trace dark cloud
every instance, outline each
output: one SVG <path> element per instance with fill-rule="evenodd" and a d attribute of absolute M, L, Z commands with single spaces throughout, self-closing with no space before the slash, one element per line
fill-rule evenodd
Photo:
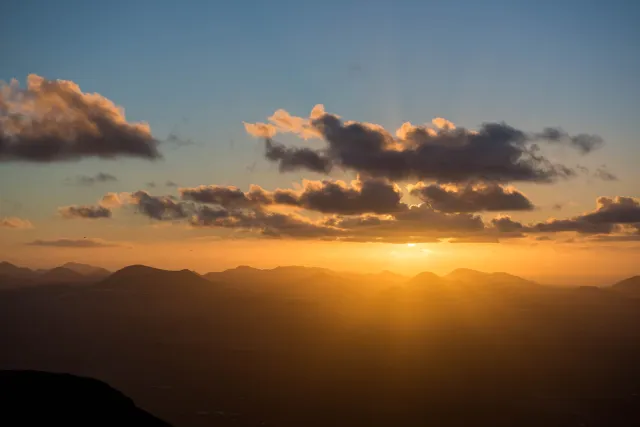
<path fill-rule="evenodd" d="M 229 211 L 225 209 L 215 209 L 205 206 L 197 210 L 196 214 L 190 220 L 191 224 L 198 227 L 218 227 L 245 230 L 257 232 L 262 236 L 274 238 L 296 238 L 303 239 L 316 238 L 321 239 L 335 237 L 345 233 L 341 230 L 321 224 L 315 223 L 304 217 L 293 214 L 286 214 L 266 211 L 260 208 L 256 208 L 252 210 L 243 210 Z"/>
<path fill-rule="evenodd" d="M 100 172 L 93 176 L 80 175 L 75 178 L 75 183 L 82 185 L 89 186 L 93 185 L 97 183 L 101 183 L 117 181 L 117 177 L 111 174 L 107 173 Z M 72 180 L 67 179 L 67 183 Z"/>
<path fill-rule="evenodd" d="M 548 128 L 538 133 L 527 133 L 502 123 L 485 123 L 477 132 L 455 127 L 449 122 L 443 119 L 434 120 L 435 129 L 405 123 L 397 132 L 395 137 L 378 125 L 354 122 L 342 122 L 337 116 L 325 113 L 322 108 L 316 108 L 309 119 L 296 118 L 280 110 L 279 116 L 286 116 L 287 122 L 277 121 L 273 116 L 269 119 L 275 125 L 265 124 L 245 125 L 249 134 L 266 137 L 267 159 L 279 163 L 281 171 L 304 169 L 327 173 L 334 165 L 371 176 L 384 177 L 394 180 L 415 179 L 449 182 L 474 181 L 523 181 L 546 182 L 575 175 L 574 171 L 566 166 L 552 163 L 540 151 L 540 143 L 564 144 L 577 149 L 585 154 L 603 144 L 600 137 L 588 135 L 571 136 L 559 129 Z M 327 144 L 326 149 L 292 148 L 273 143 L 271 139 L 278 131 L 295 133 L 302 136 L 314 137 L 317 133 Z"/>
<path fill-rule="evenodd" d="M 384 214 L 406 210 L 407 206 L 401 202 L 402 194 L 400 189 L 392 183 L 384 179 L 367 179 L 360 181 L 356 181 L 354 186 L 349 187 L 339 181 L 306 182 L 303 191 L 299 194 L 295 204 L 306 209 L 327 213 L 333 213 L 349 215 L 368 213 Z"/>
<path fill-rule="evenodd" d="M 198 227 L 218 227 L 257 232 L 261 235 L 270 237 L 313 238 L 324 240 L 365 241 L 385 242 L 432 241 L 455 234 L 482 232 L 484 225 L 480 217 L 469 214 L 449 214 L 436 211 L 426 204 L 410 207 L 401 202 L 401 192 L 395 185 L 383 179 L 366 179 L 353 182 L 350 186 L 342 182 L 319 182 L 305 181 L 302 189 L 298 191 L 282 189 L 270 192 L 254 185 L 247 193 L 235 187 L 207 186 L 180 189 L 183 200 L 204 205 L 196 207 L 190 219 L 191 224 Z M 279 204 L 290 205 L 320 212 L 341 214 L 337 216 L 316 221 L 294 213 L 282 213 L 269 210 L 271 206 Z M 388 215 L 360 215 L 364 213 L 385 213 Z"/>
<path fill-rule="evenodd" d="M 523 230 L 524 226 L 520 222 L 512 220 L 510 216 L 500 216 L 493 219 L 492 218 L 491 223 L 498 231 L 507 233 L 514 232 L 518 232 Z"/>
<path fill-rule="evenodd" d="M 111 210 L 109 208 L 102 206 L 84 205 L 80 206 L 76 205 L 59 208 L 59 212 L 62 217 L 69 219 L 77 218 L 88 219 L 92 219 L 111 218 L 112 214 Z"/>
<path fill-rule="evenodd" d="M 403 210 L 408 207 L 401 202 L 402 194 L 398 187 L 385 179 L 367 179 L 354 181 L 350 186 L 341 181 L 304 181 L 302 191 L 278 189 L 272 192 L 264 190 L 258 186 L 252 186 L 250 191 L 246 193 L 235 187 L 227 187 L 214 185 L 179 189 L 183 199 L 202 203 L 219 205 L 226 208 L 232 208 L 278 204 L 295 206 L 324 213 L 332 213 L 348 215 L 367 213 L 389 213 Z"/>
<path fill-rule="evenodd" d="M 575 148 L 584 154 L 588 153 L 604 145 L 603 139 L 599 136 L 595 135 L 581 134 L 572 136 L 560 128 L 549 128 L 544 129 L 542 132 L 535 134 L 534 138 L 551 142 L 552 143 L 565 143 Z"/>
<path fill-rule="evenodd" d="M 342 240 L 368 242 L 409 243 L 433 242 L 443 238 L 460 237 L 483 234 L 485 228 L 482 220 L 479 216 L 466 213 L 449 214 L 436 211 L 426 204 L 422 204 L 391 215 L 381 216 L 366 215 L 360 216 L 339 216 L 326 219 L 325 224 L 344 230 L 345 238 Z"/>
<path fill-rule="evenodd" d="M 279 168 L 281 172 L 296 171 L 294 170 L 305 169 L 320 173 L 328 173 L 332 167 L 331 160 L 319 151 L 308 148 L 291 148 L 275 142 L 270 139 L 266 139 L 266 158 L 272 161 L 279 163 Z"/>
<path fill-rule="evenodd" d="M 28 75 L 26 89 L 20 88 L 16 81 L 0 87 L 0 161 L 15 161 L 48 162 L 74 160 L 90 157 L 109 158 L 126 157 L 137 157 L 147 159 L 156 159 L 162 157 L 157 149 L 157 140 L 152 136 L 149 126 L 144 123 L 128 123 L 121 108 L 117 107 L 114 103 L 98 94 L 83 93 L 74 82 L 61 80 L 48 80 L 36 75 Z"/>
<path fill-rule="evenodd" d="M 93 248 L 116 247 L 121 245 L 115 243 L 107 242 L 97 239 L 59 239 L 55 240 L 36 240 L 25 244 L 32 246 L 56 247 L 60 248 Z"/>
<path fill-rule="evenodd" d="M 270 200 L 266 199 L 256 201 L 251 198 L 251 193 L 246 194 L 241 190 L 236 187 L 228 186 L 211 185 L 207 186 L 203 185 L 195 188 L 182 188 L 179 190 L 183 199 L 206 204 L 213 204 L 225 207 L 246 207 L 255 204 L 261 204 L 260 202 L 264 202 L 263 204 L 270 203 Z"/>
<path fill-rule="evenodd" d="M 129 195 L 129 203 L 137 207 L 138 212 L 152 219 L 159 220 L 177 220 L 187 218 L 192 208 L 190 205 L 183 202 L 177 201 L 172 196 L 153 196 L 144 191 L 137 191 Z"/>
<path fill-rule="evenodd" d="M 593 212 L 584 215 L 583 218 L 590 222 L 599 224 L 608 223 L 616 223 L 623 224 L 640 223 L 640 199 L 629 197 L 617 196 L 615 197 L 599 197 L 597 200 L 597 209 Z"/>
<path fill-rule="evenodd" d="M 609 234 L 620 231 L 620 226 L 626 224 L 633 227 L 636 223 L 640 223 L 640 200 L 636 198 L 617 196 L 615 197 L 598 197 L 596 210 L 567 219 L 550 219 L 544 222 L 540 222 L 529 225 L 524 225 L 505 218 L 496 219 L 492 221 L 495 227 L 501 231 L 511 231 L 515 228 L 530 233 L 578 232 L 584 234 Z"/>
<path fill-rule="evenodd" d="M 165 186 L 168 187 L 178 187 L 178 184 L 170 180 L 168 180 L 165 182 Z"/>
<path fill-rule="evenodd" d="M 145 184 L 147 188 L 154 188 L 156 187 L 156 183 L 152 181 L 150 182 L 148 182 Z"/>
<path fill-rule="evenodd" d="M 436 184 L 429 185 L 419 185 L 412 188 L 411 193 L 429 204 L 435 209 L 444 212 L 469 212 L 492 211 L 517 211 L 534 209 L 532 202 L 522 193 L 514 189 L 508 189 L 498 184 L 476 185 L 469 185 L 458 187 L 448 187 Z"/>

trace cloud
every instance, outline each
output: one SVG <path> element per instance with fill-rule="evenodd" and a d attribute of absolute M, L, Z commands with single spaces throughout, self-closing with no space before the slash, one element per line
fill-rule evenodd
<path fill-rule="evenodd" d="M 291 115 L 290 113 L 283 109 L 276 110 L 273 115 L 268 118 L 269 123 L 244 123 L 245 129 L 252 136 L 264 138 L 272 138 L 278 133 L 292 133 L 297 135 L 304 139 L 317 138 L 321 137 L 321 134 L 313 124 L 313 120 L 325 114 L 324 105 L 318 104 L 312 110 L 308 118 L 304 118 Z"/>
<path fill-rule="evenodd" d="M 123 198 L 127 195 L 110 192 L 110 193 L 105 194 L 99 202 L 99 205 L 107 208 L 111 208 L 121 206 L 124 202 Z"/>
<path fill-rule="evenodd" d="M 189 210 L 190 206 L 182 202 L 176 201 L 172 196 L 152 196 L 145 191 L 137 191 L 130 194 L 128 198 L 128 203 L 137 207 L 138 212 L 152 219 L 159 220 L 177 220 L 186 218 L 189 214 Z"/>
<path fill-rule="evenodd" d="M 620 196 L 614 197 L 599 197 L 596 202 L 597 206 L 596 210 L 583 216 L 584 219 L 593 223 L 619 223 L 623 224 L 640 223 L 640 199 L 636 198 Z"/>
<path fill-rule="evenodd" d="M 396 185 L 384 179 L 370 179 L 352 181 L 351 187 L 341 181 L 304 181 L 302 193 L 289 193 L 289 204 L 297 205 L 306 209 L 327 213 L 350 215 L 369 213 L 383 214 L 401 211 L 408 208 L 405 204 L 401 203 L 402 193 Z"/>
<path fill-rule="evenodd" d="M 121 245 L 114 243 L 104 241 L 104 240 L 88 238 L 82 239 L 66 239 L 51 240 L 35 240 L 25 244 L 31 246 L 55 247 L 62 248 L 95 248 L 116 247 Z"/>
<path fill-rule="evenodd" d="M 178 187 L 178 184 L 170 180 L 168 180 L 165 182 L 165 186 L 168 187 Z"/>
<path fill-rule="evenodd" d="M 154 188 L 156 187 L 156 183 L 152 181 L 150 182 L 148 182 L 145 184 L 147 188 Z"/>
<path fill-rule="evenodd" d="M 271 212 L 258 208 L 251 210 L 243 210 L 229 211 L 225 209 L 211 209 L 207 205 L 197 210 L 196 214 L 189 220 L 192 225 L 198 227 L 217 227 L 238 229 L 257 232 L 263 236 L 273 238 L 290 238 L 307 239 L 311 238 L 324 239 L 342 235 L 343 231 L 320 223 L 316 223 L 304 217 L 294 214 L 286 214 L 275 212 Z"/>
<path fill-rule="evenodd" d="M 412 206 L 405 210 L 391 215 L 379 216 L 370 215 L 354 216 L 341 216 L 326 218 L 325 224 L 344 230 L 345 237 L 341 240 L 365 242 L 414 243 L 433 242 L 445 238 L 460 237 L 484 234 L 485 225 L 479 216 L 466 213 L 449 214 L 436 211 L 426 204 Z"/>
<path fill-rule="evenodd" d="M 610 172 L 603 167 L 599 167 L 601 168 L 597 168 L 594 174 L 595 177 L 604 181 L 617 181 L 618 179 L 616 175 Z"/>
<path fill-rule="evenodd" d="M 498 231 L 507 233 L 520 231 L 524 229 L 524 226 L 520 222 L 512 220 L 510 216 L 502 215 L 491 220 L 491 223 Z"/>
<path fill-rule="evenodd" d="M 179 189 L 182 199 L 207 204 L 215 204 L 224 207 L 247 207 L 253 204 L 267 204 L 271 203 L 271 199 L 255 200 L 250 192 L 246 194 L 241 190 L 236 187 L 230 186 L 209 185 L 207 186 L 203 185 L 195 188 L 183 188 Z"/>
<path fill-rule="evenodd" d="M 274 205 L 290 205 L 317 212 L 350 215 L 354 215 L 366 213 L 376 213 L 381 214 L 402 211 L 408 206 L 401 202 L 402 194 L 400 189 L 394 184 L 384 179 L 372 179 L 355 180 L 349 185 L 342 181 L 303 181 L 302 190 L 298 191 L 278 189 L 272 192 L 267 191 L 256 185 L 252 185 L 249 192 L 244 192 L 237 188 L 213 185 L 190 188 L 183 188 L 179 190 L 183 199 L 208 204 L 215 204 L 227 208 Z"/>
<path fill-rule="evenodd" d="M 603 139 L 599 136 L 595 135 L 581 134 L 572 136 L 560 128 L 555 128 L 547 127 L 542 132 L 535 134 L 535 138 L 553 143 L 565 143 L 585 154 L 601 147 L 604 143 Z"/>
<path fill-rule="evenodd" d="M 276 127 L 270 124 L 260 123 L 250 124 L 252 123 L 244 123 L 245 128 L 246 132 L 255 137 L 268 138 L 274 137 L 277 133 Z"/>
<path fill-rule="evenodd" d="M 548 182 L 575 175 L 575 171 L 561 164 L 554 164 L 540 152 L 540 143 L 562 144 L 575 148 L 582 153 L 588 153 L 603 144 L 599 136 L 585 135 L 570 136 L 560 129 L 548 128 L 538 133 L 527 133 L 502 123 L 484 123 L 477 132 L 458 127 L 441 118 L 435 119 L 431 127 L 416 126 L 406 123 L 393 136 L 379 125 L 355 122 L 342 122 L 338 116 L 326 113 L 323 109 L 318 109 L 308 123 L 326 143 L 326 148 L 319 150 L 289 147 L 273 142 L 274 132 L 292 132 L 305 138 L 311 135 L 306 121 L 291 120 L 291 115 L 278 110 L 277 117 L 286 117 L 291 123 L 287 125 L 273 125 L 266 138 L 266 158 L 278 163 L 282 172 L 303 169 L 327 173 L 335 166 L 367 175 L 395 180 L 415 179 L 448 182 L 475 181 L 493 181 L 504 182 L 517 181 Z"/>
<path fill-rule="evenodd" d="M 410 189 L 411 194 L 430 204 L 434 209 L 444 212 L 469 212 L 492 211 L 521 211 L 534 209 L 534 205 L 524 194 L 513 188 L 509 188 L 496 184 L 488 184 L 457 186 L 446 186 L 435 184 L 426 185 L 421 183 Z"/>
<path fill-rule="evenodd" d="M 0 219 L 0 228 L 21 229 L 29 229 L 33 228 L 33 224 L 28 220 L 16 217 L 4 217 Z"/>
<path fill-rule="evenodd" d="M 80 185 L 90 186 L 99 183 L 118 181 L 116 176 L 106 173 L 100 172 L 93 176 L 80 175 L 75 178 L 75 182 Z M 71 180 L 67 179 L 67 183 Z"/>
<path fill-rule="evenodd" d="M 99 206 L 87 205 L 73 205 L 59 208 L 58 210 L 61 216 L 67 219 L 72 219 L 76 218 L 85 219 L 92 219 L 111 218 L 112 212 L 108 207 L 97 205 Z"/>
<path fill-rule="evenodd" d="M 542 222 L 526 225 L 503 218 L 493 219 L 492 224 L 501 231 L 508 231 L 503 228 L 517 228 L 525 232 L 536 233 L 577 232 L 583 234 L 609 234 L 620 231 L 621 225 L 628 225 L 633 227 L 640 222 L 640 199 L 629 197 L 618 196 L 614 197 L 600 197 L 596 200 L 597 205 L 596 210 L 566 219 L 552 219 Z"/>
<path fill-rule="evenodd" d="M 16 81 L 0 86 L 0 161 L 54 162 L 94 157 L 113 159 L 119 157 L 135 157 L 147 159 L 156 159 L 162 157 L 157 148 L 158 141 L 152 136 L 149 126 L 145 123 L 128 123 L 123 110 L 108 99 L 96 93 L 84 93 L 75 82 L 60 80 L 48 80 L 32 73 L 27 79 L 27 88 L 21 88 Z"/>
<path fill-rule="evenodd" d="M 279 168 L 281 172 L 287 172 L 302 169 L 306 169 L 315 172 L 328 174 L 332 167 L 331 159 L 319 151 L 308 148 L 293 148 L 287 147 L 268 138 L 267 137 L 265 146 L 266 148 L 266 158 L 272 161 L 279 163 Z"/>

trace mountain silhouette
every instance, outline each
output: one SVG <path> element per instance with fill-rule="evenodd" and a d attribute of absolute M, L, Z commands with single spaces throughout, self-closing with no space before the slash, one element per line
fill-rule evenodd
<path fill-rule="evenodd" d="M 614 290 L 623 293 L 629 296 L 640 297 L 640 276 L 634 276 L 629 278 L 628 278 L 618 282 L 610 287 Z"/>
<path fill-rule="evenodd" d="M 30 269 L 23 267 L 19 267 L 12 264 L 8 262 L 0 262 L 0 275 L 8 277 L 25 279 L 29 278 L 33 278 L 36 274 L 35 272 Z"/>
<path fill-rule="evenodd" d="M 62 283 L 66 284 L 70 284 L 82 282 L 87 282 L 87 277 L 70 269 L 63 267 L 56 267 L 38 276 L 36 280 L 40 283 L 53 284 L 58 284 Z"/>
<path fill-rule="evenodd" d="M 67 262 L 60 267 L 62 267 L 80 274 L 84 276 L 95 278 L 104 278 L 110 275 L 111 273 L 110 271 L 103 268 L 90 265 L 73 262 Z"/>
<path fill-rule="evenodd" d="M 537 286 L 537 283 L 517 276 L 502 272 L 489 273 L 463 268 L 459 268 L 442 277 L 448 280 L 455 281 L 467 284 L 490 285 L 504 285 L 527 286 Z"/>
<path fill-rule="evenodd" d="M 408 285 L 441 285 L 445 282 L 441 277 L 431 272 L 421 272 L 407 281 Z"/>
<path fill-rule="evenodd" d="M 170 427 L 170 425 L 137 407 L 131 399 L 104 383 L 98 380 L 70 375 L 35 371 L 0 371 L 0 407 L 0 425 L 22 427 L 42 425 L 114 427 L 127 425 L 139 427 Z"/>
<path fill-rule="evenodd" d="M 98 284 L 99 286 L 108 288 L 113 287 L 117 288 L 125 286 L 148 287 L 171 286 L 211 286 L 211 283 L 199 275 L 190 270 L 185 269 L 177 271 L 159 269 L 142 265 L 132 265 L 119 270 L 115 272 Z"/>

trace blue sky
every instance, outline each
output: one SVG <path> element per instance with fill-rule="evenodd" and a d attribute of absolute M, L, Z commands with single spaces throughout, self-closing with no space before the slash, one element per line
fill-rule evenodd
<path fill-rule="evenodd" d="M 262 145 L 245 133 L 242 122 L 264 121 L 278 107 L 303 117 L 318 103 L 346 119 L 373 122 L 395 130 L 402 122 L 423 123 L 439 116 L 471 129 L 486 121 L 504 121 L 516 127 L 534 131 L 546 126 L 560 126 L 570 132 L 599 133 L 608 143 L 596 156 L 578 160 L 591 168 L 604 164 L 621 178 L 617 182 L 602 182 L 580 178 L 554 187 L 518 186 L 542 208 L 522 218 L 546 218 L 553 203 L 573 201 L 565 215 L 593 209 L 597 195 L 637 195 L 639 147 L 636 128 L 640 110 L 640 4 L 628 1 L 337 1 L 313 2 L 291 1 L 112 1 L 105 3 L 79 1 L 12 1 L 4 2 L 0 25 L 1 45 L 0 80 L 18 79 L 22 84 L 28 74 L 74 81 L 86 92 L 97 92 L 125 108 L 129 121 L 148 121 L 155 136 L 162 138 L 172 132 L 195 142 L 192 146 L 163 148 L 165 159 L 160 162 L 87 160 L 49 164 L 0 164 L 1 215 L 27 216 L 35 221 L 51 221 L 59 205 L 94 202 L 106 191 L 130 191 L 144 188 L 145 182 L 172 180 L 182 185 L 225 184 L 246 188 L 253 182 L 270 189 L 317 175 L 306 173 L 277 174 L 277 168 L 262 158 Z M 119 183 L 82 188 L 62 185 L 65 178 L 100 171 L 112 173 L 119 177 Z M 67 227 L 58 222 L 52 235 Z"/>

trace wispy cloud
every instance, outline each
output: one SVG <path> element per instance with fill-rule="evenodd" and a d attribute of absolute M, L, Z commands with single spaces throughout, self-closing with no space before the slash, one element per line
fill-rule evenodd
<path fill-rule="evenodd" d="M 122 246 L 120 244 L 92 238 L 78 239 L 71 239 L 61 238 L 63 239 L 49 240 L 36 240 L 26 243 L 26 245 L 33 246 L 68 248 L 101 248 Z"/>
<path fill-rule="evenodd" d="M 21 229 L 29 229 L 33 228 L 33 224 L 28 220 L 16 217 L 4 217 L 0 219 L 0 228 Z"/>

